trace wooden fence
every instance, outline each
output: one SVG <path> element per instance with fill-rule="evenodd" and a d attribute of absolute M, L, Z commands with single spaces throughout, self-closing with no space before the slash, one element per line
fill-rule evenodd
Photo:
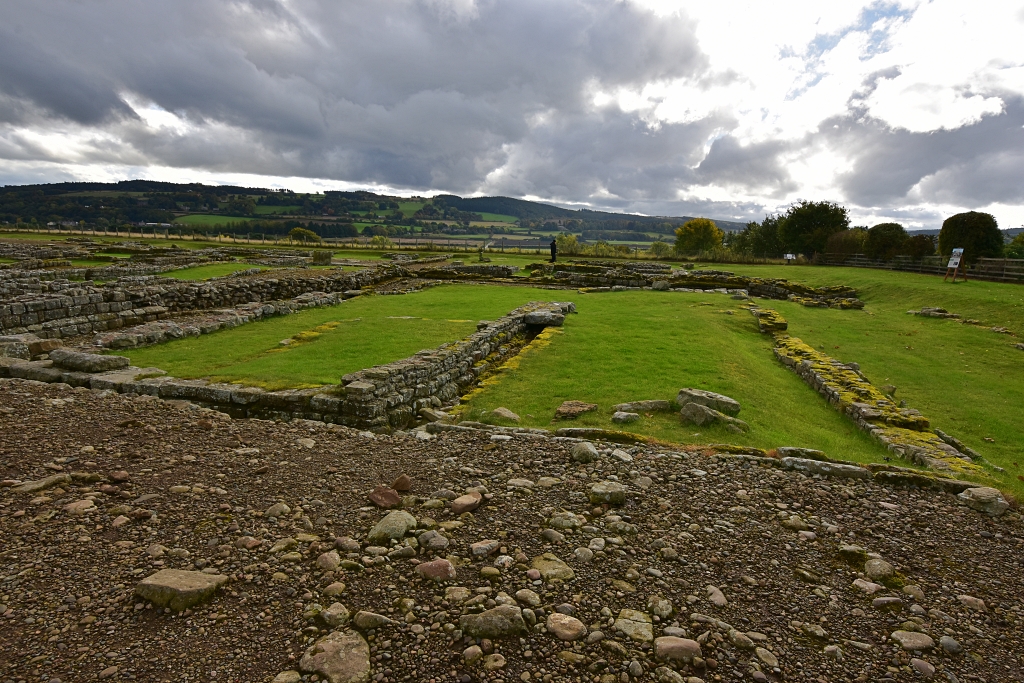
<path fill-rule="evenodd" d="M 906 256 L 898 256 L 890 261 L 870 259 L 862 254 L 847 255 L 833 254 L 826 254 L 822 262 L 828 265 L 874 268 L 940 275 L 946 275 L 948 256 L 933 256 L 916 259 Z M 966 271 L 968 279 L 1018 283 L 1024 284 L 1024 259 L 980 258 L 977 262 L 966 267 Z"/>

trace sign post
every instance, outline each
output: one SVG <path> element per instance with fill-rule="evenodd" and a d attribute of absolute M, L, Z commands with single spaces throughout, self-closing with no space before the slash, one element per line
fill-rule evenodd
<path fill-rule="evenodd" d="M 796 260 L 796 255 L 791 253 L 786 253 L 784 256 L 785 259 L 788 266 L 792 261 Z"/>
<path fill-rule="evenodd" d="M 944 277 L 944 282 L 948 279 L 951 273 L 953 277 L 952 281 L 954 284 L 959 273 L 965 282 L 967 281 L 966 272 L 961 272 L 961 268 L 960 268 L 964 250 L 963 248 L 955 248 L 952 252 L 951 256 L 947 265 L 947 271 Z"/>

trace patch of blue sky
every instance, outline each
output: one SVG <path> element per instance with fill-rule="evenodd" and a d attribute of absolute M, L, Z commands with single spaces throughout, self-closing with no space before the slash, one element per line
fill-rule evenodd
<path fill-rule="evenodd" d="M 867 41 L 860 59 L 864 61 L 887 50 L 887 43 L 891 29 L 896 20 L 909 18 L 913 12 L 900 6 L 898 3 L 878 1 L 862 9 L 856 21 L 833 33 L 816 35 L 808 44 L 804 52 L 801 56 L 789 47 L 780 51 L 781 57 L 801 57 L 805 62 L 805 72 L 810 78 L 787 93 L 786 100 L 793 100 L 801 96 L 820 82 L 825 74 L 818 70 L 818 66 L 824 54 L 836 47 L 841 40 L 852 33 L 863 33 L 867 35 Z"/>

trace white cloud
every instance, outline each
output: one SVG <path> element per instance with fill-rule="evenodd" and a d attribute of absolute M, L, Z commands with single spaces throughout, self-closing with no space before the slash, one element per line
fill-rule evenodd
<path fill-rule="evenodd" d="M 387 0 L 341 3 L 318 0 L 185 0 L 172 4 L 111 0 L 102 4 L 71 3 L 56 13 L 37 3 L 0 5 L 0 177 L 6 181 L 131 176 L 276 186 L 286 178 L 296 187 L 367 187 L 418 192 L 500 193 L 658 214 L 713 212 L 720 218 L 750 219 L 801 198 L 845 201 L 858 221 L 891 218 L 935 225 L 948 212 L 991 207 L 1003 225 L 1020 223 L 1024 194 L 1016 181 L 1024 170 L 1024 40 L 1024 10 L 993 0 L 965 3 L 952 0 L 720 2 L 577 0 Z"/>

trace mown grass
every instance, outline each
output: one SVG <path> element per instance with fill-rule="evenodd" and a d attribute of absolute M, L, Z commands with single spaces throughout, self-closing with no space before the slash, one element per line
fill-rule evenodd
<path fill-rule="evenodd" d="M 472 333 L 479 319 L 495 319 L 529 300 L 550 298 L 550 291 L 533 289 L 464 285 L 435 288 L 411 295 L 357 298 L 335 307 L 309 310 L 197 338 L 191 338 L 127 352 L 134 365 L 160 367 L 174 376 L 188 378 L 208 377 L 221 381 L 236 381 L 274 389 L 337 384 L 343 374 L 400 359 Z M 301 341 L 282 348 L 281 340 L 303 335 Z"/>
<path fill-rule="evenodd" d="M 840 311 L 806 308 L 790 302 L 770 302 L 789 321 L 791 334 L 845 362 L 858 362 L 866 375 L 875 385 L 891 384 L 897 388 L 896 396 L 928 417 L 932 425 L 959 438 L 1006 472 L 992 474 L 1002 485 L 1024 499 L 1024 415 L 1024 353 L 1013 345 L 1024 341 L 1024 286 L 991 282 L 943 283 L 941 277 L 870 269 L 813 267 L 734 267 L 729 270 L 751 274 L 782 275 L 817 285 L 845 283 L 856 287 L 867 304 L 863 311 Z M 906 314 L 923 306 L 937 306 L 983 322 L 984 326 L 966 325 L 954 320 L 925 318 Z M 1016 337 L 990 331 L 991 326 L 1007 327 Z"/>
<path fill-rule="evenodd" d="M 823 449 L 836 457 L 863 461 L 878 460 L 884 451 L 806 387 L 798 377 L 773 360 L 771 339 L 758 333 L 753 317 L 724 295 L 639 292 L 610 293 L 561 295 L 575 302 L 580 314 L 569 318 L 561 334 L 555 333 L 543 349 L 529 350 L 484 388 L 471 396 L 464 409 L 468 418 L 489 420 L 485 412 L 503 405 L 520 415 L 523 425 L 536 427 L 587 426 L 625 430 L 675 442 L 706 444 L 725 442 L 764 448 L 799 446 Z M 732 396 L 744 406 L 739 417 L 751 425 L 750 433 L 734 434 L 723 427 L 701 428 L 681 425 L 675 413 L 642 415 L 639 421 L 621 427 L 611 422 L 613 404 L 646 399 L 673 400 L 682 387 L 700 388 Z M 552 422 L 555 410 L 564 400 L 580 400 L 597 404 L 599 409 L 568 422 Z"/>
<path fill-rule="evenodd" d="M 266 270 L 269 268 L 262 266 L 256 266 L 244 263 L 216 263 L 212 264 L 170 271 L 162 274 L 161 276 L 184 280 L 206 280 L 215 277 L 219 277 L 231 274 L 235 272 L 255 268 L 262 270 Z"/>

